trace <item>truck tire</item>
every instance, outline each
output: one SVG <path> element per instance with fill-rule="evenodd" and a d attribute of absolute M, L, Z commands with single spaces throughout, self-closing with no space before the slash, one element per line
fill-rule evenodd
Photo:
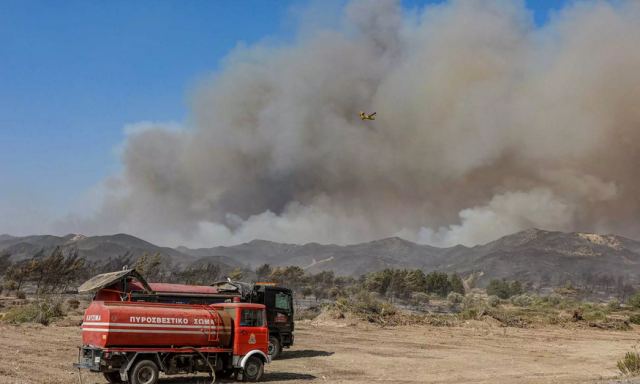
<path fill-rule="evenodd" d="M 148 360 L 139 360 L 134 366 L 129 375 L 130 383 L 133 384 L 156 384 L 159 378 L 159 371 L 158 367 L 154 361 Z"/>
<path fill-rule="evenodd" d="M 262 377 L 264 372 L 264 364 L 261 358 L 257 356 L 250 356 L 247 361 L 244 368 L 242 377 L 245 382 L 255 382 L 259 381 Z"/>
<path fill-rule="evenodd" d="M 272 360 L 274 360 L 279 357 L 279 356 L 282 351 L 282 345 L 279 338 L 275 336 L 270 336 L 269 338 L 268 353 Z"/>
<path fill-rule="evenodd" d="M 113 384 L 119 384 L 124 382 L 121 379 L 120 374 L 119 372 L 104 372 L 103 374 L 108 383 Z"/>

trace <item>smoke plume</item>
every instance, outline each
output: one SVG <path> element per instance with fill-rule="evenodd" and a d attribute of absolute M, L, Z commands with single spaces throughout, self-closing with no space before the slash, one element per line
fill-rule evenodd
<path fill-rule="evenodd" d="M 538 28 L 522 1 L 453 1 L 408 12 L 392 1 L 355 1 L 345 6 L 338 26 L 306 30 L 290 43 L 240 47 L 229 54 L 218 73 L 193 93 L 191 119 L 180 129 L 155 124 L 129 134 L 122 150 L 124 173 L 110 180 L 102 210 L 80 225 L 95 231 L 126 231 L 163 244 L 213 245 L 239 243 L 257 238 L 288 242 L 351 243 L 395 235 L 435 245 L 476 244 L 525 228 L 611 232 L 640 237 L 640 149 L 640 6 L 637 2 L 577 3 L 553 14 L 549 22 Z M 360 121 L 360 111 L 377 112 L 376 121 Z"/>

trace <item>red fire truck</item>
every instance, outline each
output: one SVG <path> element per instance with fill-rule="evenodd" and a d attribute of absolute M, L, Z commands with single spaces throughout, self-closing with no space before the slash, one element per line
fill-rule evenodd
<path fill-rule="evenodd" d="M 257 382 L 263 375 L 265 363 L 271 362 L 268 353 L 269 332 L 264 304 L 241 303 L 237 297 L 230 302 L 206 305 L 198 304 L 184 304 L 132 301 L 130 292 L 113 288 L 113 278 L 127 281 L 138 273 L 134 271 L 123 271 L 99 276 L 97 280 L 92 279 L 79 288 L 80 292 L 97 290 L 93 301 L 85 312 L 82 327 L 83 346 L 79 350 L 78 362 L 75 367 L 103 373 L 109 383 L 156 384 L 160 372 L 170 375 L 184 373 L 209 372 L 214 382 L 216 375 Z"/>

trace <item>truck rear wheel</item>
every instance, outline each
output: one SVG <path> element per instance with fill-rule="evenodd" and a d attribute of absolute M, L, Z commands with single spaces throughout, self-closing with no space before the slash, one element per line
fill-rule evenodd
<path fill-rule="evenodd" d="M 248 359 L 245 365 L 243 373 L 243 381 L 254 382 L 258 381 L 262 378 L 264 371 L 264 364 L 261 358 L 256 356 L 252 356 L 248 358 Z"/>
<path fill-rule="evenodd" d="M 103 374 L 108 383 L 113 384 L 118 384 L 123 383 L 119 372 L 104 372 Z"/>
<path fill-rule="evenodd" d="M 270 336 L 269 338 L 268 353 L 272 360 L 274 360 L 279 356 L 282 351 L 282 346 L 278 337 L 274 336 Z"/>
<path fill-rule="evenodd" d="M 131 384 L 156 384 L 158 380 L 159 376 L 159 371 L 158 367 L 154 361 L 148 360 L 141 360 L 135 364 L 129 376 Z"/>

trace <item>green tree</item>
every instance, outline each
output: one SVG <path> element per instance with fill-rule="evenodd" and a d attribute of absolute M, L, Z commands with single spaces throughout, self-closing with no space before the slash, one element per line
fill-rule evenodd
<path fill-rule="evenodd" d="M 281 285 L 295 290 L 299 290 L 302 286 L 306 285 L 306 281 L 307 281 L 304 270 L 298 266 L 289 266 L 285 267 L 279 267 L 273 270 L 271 275 L 271 279 Z"/>
<path fill-rule="evenodd" d="M 32 273 L 33 268 L 38 265 L 36 264 L 34 265 L 33 261 L 31 259 L 18 262 L 9 267 L 5 273 L 6 286 L 10 289 L 20 291 L 24 283 L 30 280 Z"/>
<path fill-rule="evenodd" d="M 273 271 L 270 265 L 268 264 L 264 264 L 260 266 L 255 270 L 256 276 L 256 280 L 262 282 L 267 280 L 270 278 Z"/>
<path fill-rule="evenodd" d="M 486 289 L 487 295 L 494 295 L 502 299 L 506 299 L 510 297 L 510 287 L 508 283 L 504 280 L 493 279 L 489 283 Z"/>
<path fill-rule="evenodd" d="M 452 288 L 448 277 L 446 273 L 438 272 L 432 272 L 426 275 L 426 291 L 430 293 L 434 293 L 442 297 L 446 297 Z"/>
<path fill-rule="evenodd" d="M 392 275 L 392 270 L 388 269 L 384 270 L 370 273 L 365 276 L 364 286 L 367 290 L 376 292 L 382 295 L 386 295 L 391 283 Z"/>
<path fill-rule="evenodd" d="M 520 295 L 520 294 L 524 293 L 524 290 L 520 281 L 515 280 L 511 282 L 510 289 L 510 296 Z"/>
<path fill-rule="evenodd" d="M 493 295 L 497 296 L 502 299 L 506 299 L 512 296 L 522 294 L 524 291 L 520 282 L 516 280 L 509 282 L 505 279 L 500 280 L 496 279 L 492 279 L 489 283 L 486 289 L 487 295 Z"/>
<path fill-rule="evenodd" d="M 451 286 L 451 290 L 454 292 L 464 295 L 465 294 L 465 290 L 463 282 L 459 275 L 455 273 L 452 273 L 449 277 L 449 281 Z"/>
<path fill-rule="evenodd" d="M 423 271 L 419 269 L 415 269 L 408 272 L 405 279 L 405 284 L 407 288 L 410 292 L 424 292 L 426 289 L 426 276 Z"/>

